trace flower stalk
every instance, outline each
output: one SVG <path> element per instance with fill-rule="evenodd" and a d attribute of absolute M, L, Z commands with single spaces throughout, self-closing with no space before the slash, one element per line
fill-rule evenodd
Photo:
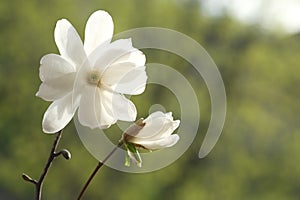
<path fill-rule="evenodd" d="M 99 170 L 104 164 L 113 154 L 117 149 L 123 145 L 127 152 L 125 160 L 125 165 L 129 167 L 130 165 L 130 161 L 133 161 L 138 167 L 142 167 L 142 160 L 138 150 L 138 148 L 142 148 L 150 151 L 152 150 L 161 149 L 173 146 L 178 142 L 179 138 L 178 134 L 172 134 L 174 130 L 178 128 L 180 121 L 178 120 L 173 121 L 172 113 L 155 112 L 148 116 L 145 120 L 142 118 L 138 120 L 130 126 L 123 132 L 122 137 L 118 144 L 114 148 L 104 159 L 103 162 L 99 161 L 96 167 L 88 179 L 86 183 L 78 196 L 77 200 L 81 200 L 85 192 L 92 180 L 95 176 Z"/>
<path fill-rule="evenodd" d="M 62 134 L 62 130 L 60 130 L 60 131 L 56 133 L 56 136 L 51 149 L 49 157 L 47 162 L 39 179 L 37 180 L 31 178 L 31 177 L 24 173 L 23 172 L 22 177 L 24 180 L 34 184 L 35 185 L 36 193 L 36 200 L 41 200 L 42 194 L 42 187 L 47 174 L 55 158 L 59 156 L 60 155 L 62 155 L 67 154 L 62 152 L 68 152 L 69 158 L 72 157 L 69 155 L 71 155 L 67 150 L 63 150 L 58 153 L 56 153 L 56 150 L 58 146 Z M 64 156 L 65 158 L 67 157 L 65 156 Z"/>
<path fill-rule="evenodd" d="M 77 200 L 81 200 L 84 194 L 90 183 L 95 176 L 99 170 L 105 163 L 113 154 L 117 149 L 123 145 L 123 140 L 120 140 L 120 141 L 114 148 L 104 159 L 101 163 L 101 161 L 99 161 L 96 167 L 85 184 L 78 197 Z"/>

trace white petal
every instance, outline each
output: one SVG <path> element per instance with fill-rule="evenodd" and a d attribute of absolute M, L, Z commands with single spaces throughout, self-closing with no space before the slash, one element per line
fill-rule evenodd
<path fill-rule="evenodd" d="M 157 111 L 148 116 L 144 121 L 145 125 L 135 136 L 135 138 L 131 138 L 130 142 L 137 142 L 143 140 L 156 140 L 168 137 L 173 133 L 175 129 L 179 126 L 180 122 L 179 120 L 175 120 L 175 121 L 168 119 L 170 118 L 169 113 L 165 114 L 160 111 Z"/>
<path fill-rule="evenodd" d="M 161 137 L 160 136 L 164 130 L 165 131 L 169 129 L 166 129 L 166 121 L 164 117 L 158 117 L 156 118 L 151 118 L 151 121 L 148 117 L 145 126 L 137 133 L 139 134 L 134 135 L 137 139 L 146 140 L 150 140 L 154 137 L 157 136 Z M 132 142 L 131 140 L 130 142 Z M 144 121 L 145 123 L 145 120 Z"/>
<path fill-rule="evenodd" d="M 66 60 L 59 55 L 55 54 L 47 54 L 41 58 L 40 65 L 39 73 L 41 81 L 45 81 L 53 79 L 66 75 L 66 74 L 76 72 L 76 69 Z"/>
<path fill-rule="evenodd" d="M 161 130 L 160 133 L 155 135 L 152 138 L 151 136 L 151 140 L 155 140 L 163 138 L 169 137 L 179 125 L 180 121 L 179 120 L 173 121 L 167 120 L 164 122 L 164 126 Z"/>
<path fill-rule="evenodd" d="M 77 101 L 81 98 L 82 94 L 83 93 L 86 86 L 91 86 L 89 82 L 88 83 L 88 78 L 92 69 L 90 65 L 90 64 L 89 60 L 86 60 L 81 66 L 78 70 L 76 76 L 74 83 L 73 90 L 73 101 Z"/>
<path fill-rule="evenodd" d="M 144 69 L 146 69 L 144 67 L 140 67 L 133 70 L 131 71 L 123 77 L 121 81 L 113 88 L 115 92 L 121 93 L 123 94 L 136 95 L 140 94 L 144 92 L 146 87 L 147 77 L 146 73 Z"/>
<path fill-rule="evenodd" d="M 126 50 L 128 52 L 132 52 L 136 49 L 132 47 L 132 39 L 130 38 L 126 38 L 128 39 L 121 39 L 114 41 L 110 44 L 110 48 L 115 49 L 119 49 Z M 127 54 L 122 54 L 125 55 Z"/>
<path fill-rule="evenodd" d="M 144 66 L 146 62 L 146 58 L 144 54 L 142 52 L 135 48 L 132 48 L 129 52 L 124 55 L 123 55 L 114 62 L 114 64 L 128 62 L 134 63 L 136 67 L 140 66 Z"/>
<path fill-rule="evenodd" d="M 174 120 L 176 121 L 172 121 L 172 132 L 178 128 L 180 124 L 180 120 Z"/>
<path fill-rule="evenodd" d="M 55 133 L 59 131 L 65 127 L 70 121 L 74 115 L 76 109 L 72 109 L 72 95 L 70 94 L 66 96 L 65 97 L 53 102 L 49 107 L 45 113 L 43 119 L 42 125 L 43 127 L 43 131 L 46 133 Z"/>
<path fill-rule="evenodd" d="M 165 148 L 170 147 L 174 145 L 178 142 L 179 138 L 180 137 L 176 134 L 172 134 L 174 135 L 170 135 L 169 137 L 158 140 L 149 141 L 147 140 L 141 140 L 136 142 L 136 143 L 141 145 L 147 149 L 148 149 L 152 150 Z"/>
<path fill-rule="evenodd" d="M 73 90 L 73 86 L 76 74 L 77 73 L 69 73 L 69 74 L 56 78 L 49 80 L 45 81 L 40 85 L 39 90 L 35 95 L 47 101 L 52 101 L 57 100 L 63 97 L 69 93 Z"/>
<path fill-rule="evenodd" d="M 118 83 L 123 77 L 124 76 L 129 72 L 134 69 L 135 69 L 135 67 L 134 63 L 126 62 L 128 63 L 121 63 L 112 65 L 107 68 L 106 69 L 103 73 L 102 78 L 102 82 L 107 85 L 110 86 Z"/>
<path fill-rule="evenodd" d="M 85 35 L 84 48 L 88 56 L 97 46 L 98 46 L 103 43 L 108 43 L 110 42 L 113 35 L 114 26 L 113 23 L 111 16 L 106 12 L 101 10 L 94 12 L 89 18 L 86 25 L 85 31 Z"/>
<path fill-rule="evenodd" d="M 54 34 L 55 38 L 55 41 L 61 55 L 70 62 L 76 67 L 79 67 L 83 62 L 86 58 L 86 55 L 84 51 L 83 44 L 78 34 L 74 28 L 68 20 L 64 19 L 58 21 L 56 25 Z"/>
<path fill-rule="evenodd" d="M 165 114 L 164 113 L 160 111 L 157 111 L 152 113 L 143 121 L 146 122 L 149 120 L 152 120 L 153 118 L 164 117 L 165 117 Z"/>
<path fill-rule="evenodd" d="M 125 94 L 129 94 L 133 95 L 140 94 L 145 90 L 146 85 L 147 77 L 144 66 L 140 67 L 135 67 L 135 63 L 119 63 L 111 66 L 107 68 L 103 74 L 102 78 L 103 84 L 107 85 L 107 86 L 112 88 L 115 91 L 119 93 Z"/>
<path fill-rule="evenodd" d="M 122 95 L 115 93 L 111 93 L 112 95 L 112 111 L 115 118 L 119 120 L 126 121 L 135 121 L 137 113 L 137 111 L 135 105 L 129 100 Z"/>
<path fill-rule="evenodd" d="M 88 58 L 91 62 L 91 64 L 95 69 L 100 71 L 100 72 L 105 70 L 105 68 L 112 64 L 118 59 L 123 56 L 133 51 L 133 49 L 131 39 L 122 39 L 115 41 L 108 45 L 106 43 L 99 46 L 90 54 Z"/>
<path fill-rule="evenodd" d="M 168 119 L 173 120 L 172 112 L 167 112 L 169 113 L 165 113 L 165 115 Z"/>
<path fill-rule="evenodd" d="M 81 98 L 80 103 L 78 114 L 79 120 L 82 125 L 87 126 L 91 128 L 97 128 L 95 127 L 104 128 L 108 128 L 108 127 L 116 122 L 116 120 L 113 116 L 111 111 L 112 110 L 106 109 L 105 104 L 106 106 L 107 102 L 111 102 L 109 96 L 108 98 L 106 94 L 103 94 L 103 90 L 99 89 L 98 87 L 88 86 L 87 86 L 84 91 Z"/>
<path fill-rule="evenodd" d="M 118 120 L 129 121 L 134 121 L 136 118 L 137 112 L 134 104 L 123 96 L 119 94 L 111 92 L 111 91 L 96 87 L 88 86 L 90 87 L 86 87 L 80 101 L 79 114 L 79 119 L 82 124 L 88 126 L 92 128 L 101 127 L 108 127 L 113 124 Z"/>

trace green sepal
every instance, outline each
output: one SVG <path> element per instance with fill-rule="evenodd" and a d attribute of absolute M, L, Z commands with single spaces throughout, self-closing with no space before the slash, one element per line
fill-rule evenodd
<path fill-rule="evenodd" d="M 130 143 L 126 143 L 125 146 L 127 149 L 127 155 L 129 158 L 129 162 L 128 160 L 127 162 L 127 160 L 128 158 L 126 158 L 125 165 L 128 166 L 128 162 L 131 163 L 130 162 L 130 159 L 136 163 L 140 168 L 141 166 L 142 160 L 140 155 L 134 144 Z"/>
<path fill-rule="evenodd" d="M 130 158 L 128 154 L 129 153 L 126 153 L 125 160 L 125 165 L 126 167 L 130 167 Z"/>

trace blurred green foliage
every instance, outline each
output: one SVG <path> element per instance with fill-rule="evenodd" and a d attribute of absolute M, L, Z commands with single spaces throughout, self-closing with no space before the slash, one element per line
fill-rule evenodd
<path fill-rule="evenodd" d="M 222 136 L 212 153 L 205 159 L 199 160 L 197 154 L 208 125 L 210 117 L 210 101 L 204 82 L 199 81 L 200 77 L 196 76 L 191 66 L 178 57 L 164 52 L 146 50 L 147 62 L 154 62 L 166 64 L 175 68 L 188 78 L 197 92 L 201 110 L 201 118 L 198 136 L 187 152 L 173 164 L 159 171 L 146 174 L 127 174 L 104 167 L 97 176 L 86 194 L 85 199 L 116 199 L 120 200 L 137 199 L 151 200 L 156 199 L 195 200 L 203 199 L 208 200 L 257 199 L 272 200 L 276 199 L 295 200 L 300 197 L 300 131 L 299 127 L 300 95 L 299 85 L 300 81 L 300 35 L 282 36 L 266 32 L 255 26 L 245 26 L 225 16 L 212 19 L 202 15 L 197 1 L 189 1 L 153 0 L 149 1 L 135 0 L 92 0 L 88 1 L 78 0 L 55 0 L 51 1 L 37 0 L 26 1 L 20 0 L 0 1 L 0 151 L 0 199 L 33 199 L 33 186 L 21 180 L 21 175 L 24 171 L 35 178 L 39 176 L 48 156 L 53 136 L 41 133 L 41 119 L 49 103 L 34 96 L 41 82 L 38 77 L 39 61 L 43 55 L 51 52 L 58 53 L 53 38 L 54 25 L 59 18 L 68 18 L 83 38 L 85 21 L 94 10 L 105 9 L 113 16 L 116 33 L 137 27 L 154 26 L 169 28 L 182 32 L 199 42 L 208 52 L 216 63 L 223 77 L 227 93 L 228 105 L 227 119 Z M 97 162 L 83 146 L 76 133 L 73 122 L 65 129 L 60 147 L 69 149 L 72 153 L 72 158 L 69 162 L 61 158 L 56 160 L 46 180 L 43 193 L 44 199 L 74 199 Z M 164 88 L 149 85 L 144 95 L 132 98 L 137 105 L 139 116 L 146 116 L 151 105 L 156 104 L 164 105 L 167 110 L 174 111 L 175 116 L 180 116 L 178 105 L 170 93 Z"/>

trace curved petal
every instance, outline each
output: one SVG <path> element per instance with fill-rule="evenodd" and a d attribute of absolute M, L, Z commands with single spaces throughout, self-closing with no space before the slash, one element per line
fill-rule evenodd
<path fill-rule="evenodd" d="M 144 119 L 145 125 L 138 133 L 139 134 L 134 135 L 135 138 L 139 140 L 152 140 L 152 138 L 156 136 L 160 136 L 163 131 L 167 131 L 168 129 L 166 125 L 166 120 L 164 117 L 160 117 L 150 118 L 148 117 L 145 121 Z M 135 139 L 134 140 L 135 142 Z"/>
<path fill-rule="evenodd" d="M 45 81 L 57 78 L 65 75 L 69 73 L 76 72 L 76 71 L 75 67 L 66 60 L 59 55 L 55 54 L 48 54 L 44 56 L 43 56 L 40 61 L 39 75 L 41 80 L 44 81 Z"/>
<path fill-rule="evenodd" d="M 82 125 L 87 126 L 91 128 L 97 128 L 95 127 L 104 128 L 108 128 L 108 127 L 116 122 L 116 120 L 113 116 L 111 112 L 104 107 L 105 103 L 110 100 L 106 98 L 106 96 L 101 89 L 91 86 L 86 86 L 86 87 L 83 94 L 82 95 L 80 102 L 78 113 L 79 120 Z"/>
<path fill-rule="evenodd" d="M 86 55 L 83 46 L 83 44 L 78 34 L 74 28 L 69 21 L 65 19 L 62 19 L 57 22 L 54 33 L 55 41 L 61 55 L 70 62 L 77 68 L 81 65 L 86 58 Z"/>
<path fill-rule="evenodd" d="M 154 135 L 149 139 L 152 140 L 157 140 L 163 138 L 169 137 L 179 125 L 180 124 L 180 120 L 172 121 L 170 121 L 166 119 L 164 122 L 164 126 L 161 129 L 159 134 Z"/>
<path fill-rule="evenodd" d="M 135 143 L 139 144 L 148 149 L 152 150 L 165 148 L 170 147 L 174 145 L 178 142 L 179 138 L 180 137 L 176 134 L 173 134 L 166 138 L 164 138 L 157 140 L 150 141 L 148 140 L 135 140 Z"/>
<path fill-rule="evenodd" d="M 151 140 L 155 140 L 157 139 L 169 137 L 175 130 L 176 129 L 177 129 L 180 123 L 180 120 L 170 121 L 171 120 L 166 120 L 164 124 L 164 126 L 160 134 L 154 135 L 151 139 Z"/>
<path fill-rule="evenodd" d="M 154 118 L 161 117 L 165 117 L 165 114 L 164 113 L 160 111 L 158 111 L 151 113 L 146 119 L 145 118 L 143 122 L 147 122 L 148 120 L 152 120 Z"/>
<path fill-rule="evenodd" d="M 136 95 L 140 94 L 144 92 L 146 87 L 147 77 L 144 65 L 143 67 L 139 67 L 127 73 L 113 88 L 114 91 L 119 93 L 132 95 Z"/>
<path fill-rule="evenodd" d="M 120 63 L 109 66 L 104 72 L 102 77 L 102 81 L 104 85 L 110 87 L 116 92 L 124 94 L 129 94 L 134 95 L 141 94 L 145 89 L 146 85 L 147 77 L 144 66 L 140 67 L 135 67 L 134 63 L 127 62 L 129 63 Z"/>
<path fill-rule="evenodd" d="M 111 86 L 116 84 L 128 73 L 134 69 L 135 69 L 135 67 L 134 63 L 126 62 L 128 63 L 120 63 L 112 65 L 106 68 L 107 69 L 103 72 L 101 80 L 103 81 L 101 82 L 107 85 L 107 86 Z"/>
<path fill-rule="evenodd" d="M 89 60 L 86 60 L 77 71 L 76 77 L 74 82 L 73 91 L 73 101 L 79 101 L 81 97 L 84 92 L 84 90 L 86 87 L 87 86 L 91 86 L 88 80 L 89 75 L 92 70 L 90 64 L 89 65 Z"/>
<path fill-rule="evenodd" d="M 90 86 L 85 89 L 85 94 L 83 94 L 81 98 L 79 110 L 79 114 L 83 114 L 78 118 L 82 117 L 82 123 L 92 128 L 106 126 L 108 127 L 113 124 L 118 120 L 129 121 L 135 121 L 137 113 L 135 105 L 129 100 L 122 95 L 113 92 L 102 88 L 94 87 Z"/>
<path fill-rule="evenodd" d="M 123 63 L 126 62 L 130 62 L 135 64 L 135 66 L 144 66 L 146 62 L 146 58 L 143 52 L 135 48 L 132 48 L 129 52 L 123 55 L 114 62 L 113 64 Z"/>
<path fill-rule="evenodd" d="M 136 141 L 147 140 L 158 140 L 164 138 L 169 137 L 179 125 L 181 120 L 177 120 L 173 121 L 173 117 L 169 115 L 171 115 L 171 113 L 166 113 L 165 115 L 162 111 L 157 111 L 148 116 L 143 122 L 145 123 L 145 126 L 136 134 L 132 140 Z M 172 119 L 169 118 L 171 117 Z"/>
<path fill-rule="evenodd" d="M 45 81 L 41 84 L 37 93 L 35 95 L 47 101 L 52 101 L 57 100 L 63 97 L 69 93 L 73 90 L 73 86 L 76 74 L 77 73 L 70 73 L 63 76 L 49 80 Z"/>
<path fill-rule="evenodd" d="M 166 118 L 171 119 L 169 120 L 173 120 L 172 112 L 167 112 L 169 113 L 165 113 Z"/>
<path fill-rule="evenodd" d="M 174 120 L 176 121 L 172 121 L 172 132 L 176 130 L 179 126 L 180 124 L 180 120 Z"/>
<path fill-rule="evenodd" d="M 120 39 L 108 44 L 105 43 L 99 46 L 89 55 L 88 59 L 90 60 L 91 64 L 95 69 L 100 71 L 101 72 L 105 70 L 105 68 L 112 64 L 118 59 L 123 56 L 133 51 L 133 49 L 131 39 Z"/>
<path fill-rule="evenodd" d="M 126 98 L 122 95 L 116 93 L 110 92 L 112 96 L 112 109 L 111 107 L 114 116 L 116 119 L 124 121 L 135 121 L 137 115 L 137 111 L 135 106 L 130 100 Z"/>
<path fill-rule="evenodd" d="M 113 35 L 114 27 L 113 21 L 110 15 L 107 12 L 100 10 L 95 12 L 89 17 L 89 18 L 86 25 L 85 31 L 85 35 L 84 48 L 88 56 L 97 46 L 98 46 L 103 43 L 110 43 L 111 39 Z"/>
<path fill-rule="evenodd" d="M 74 115 L 76 109 L 72 109 L 72 95 L 70 94 L 66 96 L 65 97 L 53 102 L 48 108 L 44 115 L 42 124 L 43 130 L 46 133 L 55 133 L 59 131 L 65 127 L 70 121 Z"/>

